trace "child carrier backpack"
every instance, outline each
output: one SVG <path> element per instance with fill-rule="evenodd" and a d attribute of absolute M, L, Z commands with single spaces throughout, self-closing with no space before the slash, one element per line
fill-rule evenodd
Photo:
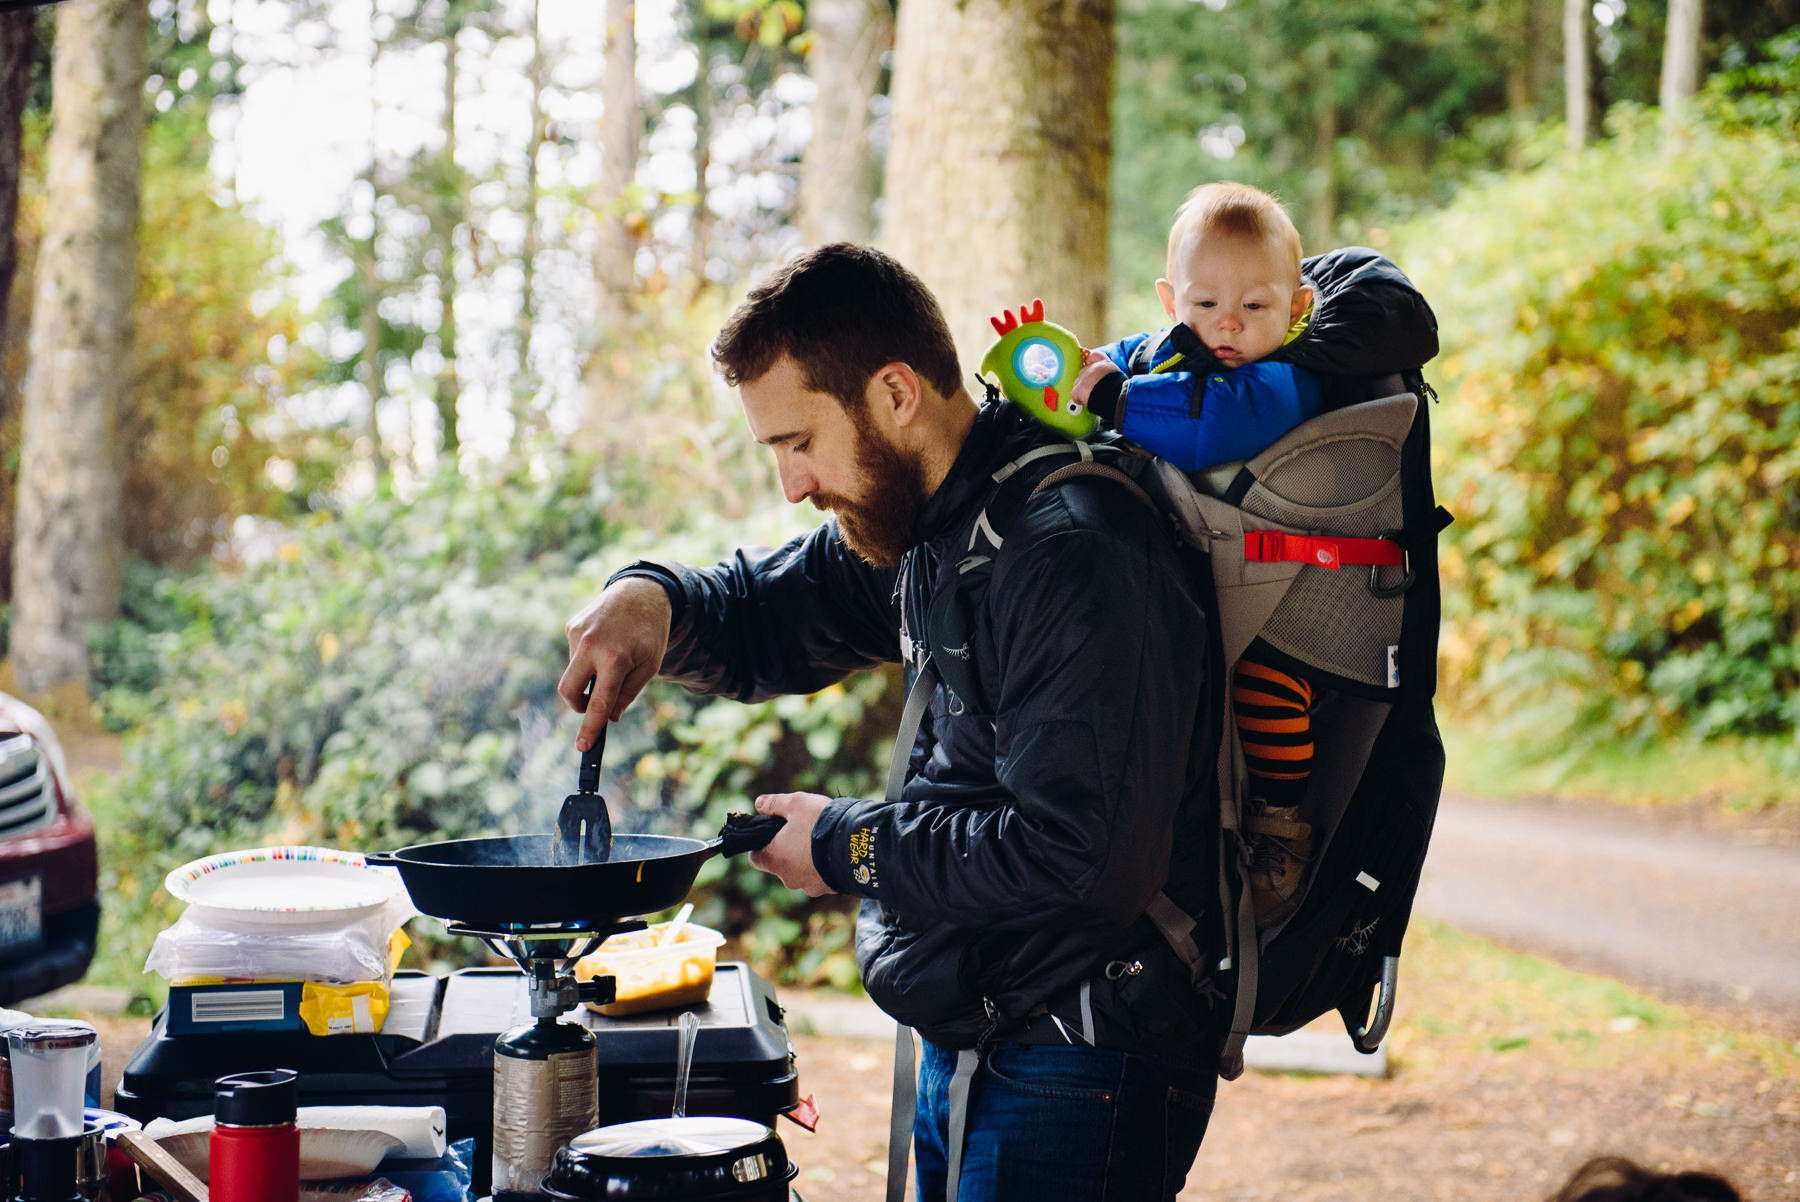
<path fill-rule="evenodd" d="M 1241 1074 L 1246 1036 L 1286 1034 L 1336 1009 L 1360 1052 L 1376 1052 L 1393 1016 L 1399 957 L 1440 795 L 1445 758 L 1433 713 L 1439 609 L 1436 539 L 1450 516 L 1435 503 L 1430 475 L 1428 402 L 1436 396 L 1417 371 L 1341 383 L 1339 405 L 1297 426 L 1250 460 L 1192 474 L 1110 435 L 1041 446 L 994 472 L 994 488 L 966 538 L 954 588 L 932 607 L 931 647 L 965 646 L 983 614 L 995 553 L 1028 496 L 1081 476 L 1113 479 L 1167 519 L 1176 537 L 1204 553 L 1211 575 L 1202 594 L 1216 597 L 1215 665 L 1224 665 L 1209 745 L 1217 747 L 1218 896 L 1194 914 L 1160 893 L 1148 914 L 1187 967 L 1197 990 L 1226 996 L 1219 1071 L 1228 1080 Z M 1295 906 L 1260 928 L 1249 895 L 1250 852 L 1242 831 L 1248 780 L 1229 685 L 1237 663 L 1254 643 L 1260 660 L 1279 664 L 1313 684 L 1314 765 L 1301 809 L 1314 837 Z M 968 662 L 942 654 L 928 667 L 955 696 L 975 700 L 980 687 Z M 897 790 L 918 713 L 904 716 L 889 792 Z M 1029 465 L 1067 458 L 1048 474 Z M 918 688 L 907 710 L 923 710 Z"/>

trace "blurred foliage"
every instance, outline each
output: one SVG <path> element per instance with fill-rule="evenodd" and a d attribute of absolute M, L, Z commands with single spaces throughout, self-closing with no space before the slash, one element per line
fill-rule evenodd
<path fill-rule="evenodd" d="M 1330 159 L 1340 210 L 1373 216 L 1385 207 L 1447 193 L 1457 173 L 1437 163 L 1442 148 L 1468 133 L 1474 119 L 1506 112 L 1504 34 L 1484 5 L 1453 10 L 1431 0 L 1357 0 L 1347 5 L 1314 0 L 1243 0 L 1201 4 L 1186 0 L 1121 0 L 1113 189 L 1117 211 L 1113 270 L 1142 274 L 1151 263 L 1160 265 L 1170 217 L 1190 189 L 1209 180 L 1233 179 L 1275 191 L 1301 226 L 1306 245 L 1323 247 L 1338 231 L 1307 228 L 1307 200 L 1316 186 L 1318 119 L 1322 104 L 1336 113 Z"/>
<path fill-rule="evenodd" d="M 1119 63 L 1114 110 L 1110 287 L 1120 302 L 1113 325 L 1120 331 L 1160 322 L 1150 284 L 1161 272 L 1169 220 L 1189 189 L 1212 180 L 1236 180 L 1271 190 L 1294 216 L 1309 252 L 1352 242 L 1383 246 L 1384 228 L 1449 203 L 1465 182 L 1495 170 L 1525 168 L 1542 159 L 1542 126 L 1563 114 L 1561 0 L 1347 0 L 1119 0 Z M 1595 111 L 1620 103 L 1654 104 L 1657 100 L 1668 5 L 1660 0 L 1600 0 L 1589 8 Z M 1708 0 L 1699 74 L 1739 69 L 1764 57 L 1766 40 L 1800 22 L 1800 0 Z M 1315 224 L 1321 195 L 1329 195 L 1330 227 Z"/>
<path fill-rule="evenodd" d="M 119 423 L 123 489 L 122 517 L 127 553 L 154 563 L 186 565 L 210 552 L 237 515 L 295 513 L 335 468 L 328 448 L 300 444 L 279 416 L 282 400 L 311 385 L 317 363 L 298 343 L 300 316 L 283 292 L 271 233 L 218 196 L 207 166 L 204 118 L 171 114 L 150 126 L 144 149 L 134 341 L 128 401 Z M 23 381 L 27 368 L 33 273 L 44 205 L 44 121 L 28 122 L 19 219 L 20 263 L 6 333 L 4 378 Z M 0 406 L 0 562 L 0 595 L 10 595 L 12 512 L 18 468 L 20 409 Z M 291 470 L 286 487 L 277 487 L 265 470 L 270 459 L 284 457 Z"/>
<path fill-rule="evenodd" d="M 1762 60 L 1737 67 L 1713 79 L 1700 97 L 1701 105 L 1718 127 L 1732 131 L 1763 128 L 1791 138 L 1800 137 L 1800 29 L 1793 29 L 1765 43 Z"/>
<path fill-rule="evenodd" d="M 1470 189 L 1451 209 L 1408 230 L 1401 257 L 1438 308 L 1446 347 L 1437 467 L 1441 496 L 1459 520 L 1446 534 L 1444 670 L 1451 699 L 1537 732 L 1588 729 L 1647 738 L 1670 732 L 1792 738 L 1800 725 L 1800 152 L 1778 104 L 1799 77 L 1793 53 L 1748 80 L 1726 75 L 1709 88 L 1701 118 L 1683 134 L 1665 138 L 1656 113 L 1619 106 L 1609 116 L 1612 138 L 1580 155 Z"/>
<path fill-rule="evenodd" d="M 691 297 L 655 278 L 642 289 L 628 336 L 598 354 L 588 373 L 587 420 L 568 437 L 571 446 L 598 459 L 615 490 L 611 509 L 619 521 L 643 532 L 710 521 L 739 522 L 781 503 L 773 456 L 752 441 L 738 401 L 712 375 L 705 347 L 729 314 L 728 298 L 712 289 Z"/>

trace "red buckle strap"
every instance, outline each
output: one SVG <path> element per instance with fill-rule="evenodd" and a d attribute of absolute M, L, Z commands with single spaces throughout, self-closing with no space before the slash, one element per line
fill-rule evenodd
<path fill-rule="evenodd" d="M 1358 538 L 1305 536 L 1276 531 L 1248 531 L 1245 535 L 1244 558 L 1256 562 L 1298 562 L 1335 570 L 1344 565 L 1402 566 L 1405 562 L 1404 550 L 1399 543 L 1387 538 Z"/>

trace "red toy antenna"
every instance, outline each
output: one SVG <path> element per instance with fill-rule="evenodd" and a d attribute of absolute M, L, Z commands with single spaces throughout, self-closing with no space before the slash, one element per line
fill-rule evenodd
<path fill-rule="evenodd" d="M 1003 336 L 1020 325 L 1019 320 L 1011 310 L 1003 310 L 1001 315 L 990 317 L 990 321 L 999 336 Z"/>
<path fill-rule="evenodd" d="M 1043 321 L 1045 308 L 1042 298 L 1035 298 L 1029 307 L 1021 305 L 1020 314 L 1023 320 L 1033 322 Z"/>

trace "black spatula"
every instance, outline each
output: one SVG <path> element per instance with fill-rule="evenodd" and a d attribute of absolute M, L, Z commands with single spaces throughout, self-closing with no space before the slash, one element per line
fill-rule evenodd
<path fill-rule="evenodd" d="M 607 724 L 603 721 L 591 747 L 583 753 L 579 771 L 578 792 L 566 796 L 559 813 L 552 855 L 554 865 L 563 866 L 605 862 L 610 858 L 612 839 L 610 817 L 605 799 L 598 793 L 599 773 L 606 740 Z M 592 681 L 584 700 L 591 696 Z"/>

